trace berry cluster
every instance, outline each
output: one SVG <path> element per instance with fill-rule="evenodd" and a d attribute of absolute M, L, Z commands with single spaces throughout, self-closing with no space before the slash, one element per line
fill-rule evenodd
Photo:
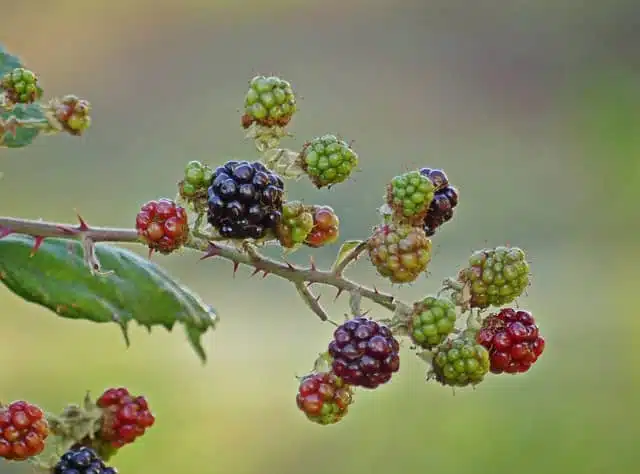
<path fill-rule="evenodd" d="M 103 409 L 104 413 L 100 434 L 101 440 L 110 443 L 112 447 L 118 448 L 133 442 L 155 423 L 155 417 L 150 411 L 145 397 L 141 396 L 133 397 L 126 388 L 112 388 L 103 393 L 97 402 L 97 406 Z"/>
<path fill-rule="evenodd" d="M 358 163 L 358 156 L 345 141 L 339 139 L 333 135 L 327 135 L 313 139 L 305 145 L 300 155 L 301 167 L 310 178 L 317 188 L 335 185 L 344 181 L 349 177 Z"/>
<path fill-rule="evenodd" d="M 400 222 L 405 221 L 412 224 L 421 223 L 426 215 L 430 204 L 434 197 L 435 187 L 431 180 L 418 171 L 412 171 L 393 178 L 387 189 L 387 202 L 394 212 L 394 217 Z"/>
<path fill-rule="evenodd" d="M 199 161 L 193 160 L 186 165 L 184 174 L 184 178 L 179 184 L 179 190 L 181 197 L 189 199 L 202 198 L 206 197 L 208 188 L 212 180 L 213 174 L 213 170 L 208 166 Z"/>
<path fill-rule="evenodd" d="M 58 101 L 55 108 L 55 116 L 65 130 L 72 135 L 81 135 L 90 127 L 91 123 L 90 111 L 91 107 L 89 102 L 74 95 L 67 95 Z"/>
<path fill-rule="evenodd" d="M 464 337 L 456 337 L 445 342 L 438 347 L 433 363 L 432 373 L 436 380 L 444 385 L 457 386 L 475 385 L 481 382 L 490 369 L 489 352 L 481 345 Z"/>
<path fill-rule="evenodd" d="M 477 333 L 477 342 L 489 350 L 492 372 L 498 374 L 503 372 L 512 373 L 526 372 L 544 351 L 545 341 L 539 334 L 539 330 L 531 313 L 527 311 L 505 308 L 496 314 L 492 314 L 483 321 L 482 329 Z"/>
<path fill-rule="evenodd" d="M 383 224 L 377 228 L 367 242 L 370 259 L 380 275 L 387 278 L 394 283 L 408 283 L 416 280 L 421 273 L 425 271 L 431 258 L 431 242 L 421 228 L 402 224 Z"/>
<path fill-rule="evenodd" d="M 188 239 L 189 231 L 187 215 L 185 209 L 179 206 L 173 201 L 165 199 L 151 201 L 143 205 L 136 217 L 136 229 L 141 240 L 153 251 L 157 251 L 163 254 L 168 254 L 178 249 L 184 245 Z"/>
<path fill-rule="evenodd" d="M 27 104 L 32 103 L 37 100 L 42 96 L 43 91 L 39 86 L 37 77 L 32 71 L 19 67 L 5 74 L 0 81 L 0 87 L 4 92 L 7 100 L 13 104 Z"/>
<path fill-rule="evenodd" d="M 107 466 L 94 450 L 87 447 L 81 446 L 72 449 L 63 454 L 60 459 L 55 465 L 52 470 L 52 474 L 118 474 L 117 469 Z"/>
<path fill-rule="evenodd" d="M 313 210 L 304 206 L 302 202 L 298 201 L 285 202 L 282 208 L 282 218 L 276 230 L 278 239 L 281 245 L 286 248 L 293 248 L 304 243 L 315 224 Z"/>
<path fill-rule="evenodd" d="M 36 456 L 42 452 L 45 446 L 45 441 L 49 434 L 49 426 L 43 412 L 40 408 L 25 401 L 16 401 L 0 409 L 0 457 L 10 460 L 21 461 Z"/>
<path fill-rule="evenodd" d="M 454 210 L 457 206 L 458 202 L 458 193 L 457 189 L 449 184 L 448 178 L 444 171 L 439 169 L 421 168 L 420 173 L 429 178 L 435 187 L 434 197 L 430 204 L 426 215 L 423 222 L 423 227 L 427 236 L 433 236 L 438 228 L 453 218 Z"/>
<path fill-rule="evenodd" d="M 306 303 L 324 320 L 330 319 L 309 288 L 312 283 L 326 284 L 349 293 L 352 318 L 337 327 L 320 360 L 328 364 L 324 371 L 316 364 L 313 372 L 300 380 L 296 397 L 297 407 L 312 421 L 322 425 L 338 423 L 348 412 L 356 386 L 373 390 L 389 382 L 400 369 L 400 336 L 408 336 L 419 356 L 430 363 L 429 376 L 446 386 L 459 387 L 479 384 L 489 374 L 527 372 L 544 351 L 545 343 L 530 312 L 504 308 L 483 318 L 481 311 L 514 302 L 530 283 L 529 265 L 521 248 L 499 247 L 475 252 L 454 279 L 447 279 L 441 292 L 451 290 L 450 298 L 429 296 L 411 305 L 342 277 L 342 273 L 364 251 L 380 275 L 397 284 L 413 283 L 426 271 L 431 258 L 432 238 L 440 227 L 451 220 L 458 205 L 458 192 L 442 169 L 420 168 L 394 177 L 385 189 L 383 217 L 366 242 L 356 241 L 342 247 L 331 271 L 303 268 L 264 258 L 255 246 L 277 240 L 282 248 L 318 247 L 337 242 L 340 221 L 332 208 L 285 200 L 284 179 L 306 175 L 317 188 L 328 188 L 348 180 L 360 159 L 348 143 L 333 135 L 322 135 L 306 143 L 298 153 L 277 146 L 298 107 L 291 83 L 274 76 L 256 76 L 250 81 L 241 122 L 247 138 L 253 138 L 262 159 L 254 161 L 232 160 L 214 169 L 198 161 L 189 161 L 180 182 L 177 202 L 187 202 L 186 209 L 170 199 L 151 200 L 142 207 L 136 217 L 137 236 L 153 251 L 168 254 L 190 242 L 197 249 L 221 239 L 238 241 L 218 253 L 236 264 L 243 263 L 278 275 L 293 282 Z M 84 406 L 68 406 L 60 417 L 46 417 L 41 409 L 22 400 L 0 408 L 0 458 L 22 461 L 40 454 L 50 433 L 64 446 L 72 446 L 49 470 L 55 474 L 117 474 L 115 469 L 104 464 L 112 454 L 141 437 L 156 422 L 144 396 L 133 396 L 125 387 L 108 389 L 94 402 L 87 396 Z M 80 136 L 91 124 L 89 103 L 71 94 L 40 108 L 45 117 L 19 121 L 17 114 L 0 123 L 2 135 L 20 125 L 40 131 L 61 130 Z M 0 106 L 9 111 L 15 104 L 31 104 L 42 95 L 35 74 L 21 67 L 8 72 L 2 69 Z M 394 312 L 390 320 L 378 321 L 365 317 L 359 303 L 363 296 Z M 465 328 L 456 328 L 458 310 L 471 312 Z M 0 67 L 7 56 L 0 48 Z M 127 232 L 115 231 L 120 241 Z"/>
<path fill-rule="evenodd" d="M 389 381 L 394 373 L 398 371 L 400 366 L 399 351 L 399 344 L 389 328 L 375 321 L 362 317 L 358 317 L 343 324 L 335 330 L 333 339 L 329 345 L 328 352 L 333 359 L 332 364 L 333 372 L 349 384 L 372 389 Z"/>
<path fill-rule="evenodd" d="M 286 81 L 274 76 L 267 77 L 263 76 L 256 76 L 250 82 L 250 87 L 245 96 L 245 113 L 242 118 L 242 124 L 244 128 L 248 128 L 251 124 L 256 123 L 261 126 L 270 127 L 278 126 L 283 127 L 289 123 L 293 115 L 297 111 L 296 99 L 291 85 Z"/>
<path fill-rule="evenodd" d="M 329 372 L 317 372 L 302 378 L 300 383 L 296 400 L 299 409 L 304 412 L 311 421 L 323 425 L 333 424 L 338 422 L 347 414 L 349 405 L 352 403 L 352 396 L 353 392 L 351 386 L 347 385 L 344 380 L 333 373 Z"/>
<path fill-rule="evenodd" d="M 456 309 L 453 303 L 447 299 L 435 297 L 426 297 L 421 301 L 414 304 L 413 312 L 409 321 L 409 334 L 413 342 L 420 347 L 427 349 L 433 348 L 444 341 L 454 330 L 457 317 Z"/>
<path fill-rule="evenodd" d="M 469 301 L 465 302 L 471 308 L 477 308 L 484 309 L 490 306 L 501 306 L 512 302 L 523 293 L 530 283 L 530 269 L 524 253 L 519 247 L 498 247 L 494 249 L 485 249 L 473 253 L 469 260 L 469 266 L 459 272 L 458 279 L 461 284 L 468 286 L 471 294 Z"/>
<path fill-rule="evenodd" d="M 16 401 L 0 408 L 0 457 L 12 461 L 30 461 L 54 474 L 118 474 L 116 469 L 105 465 L 105 460 L 117 453 L 119 449 L 139 439 L 156 421 L 144 396 L 132 396 L 126 388 L 109 388 L 95 402 L 87 395 L 82 406 L 74 404 L 69 405 L 57 416 L 47 415 L 37 406 L 25 401 Z M 45 448 L 45 442 L 57 452 L 63 447 L 72 447 L 52 464 L 40 456 Z"/>
<path fill-rule="evenodd" d="M 304 242 L 307 246 L 314 248 L 318 248 L 335 242 L 339 236 L 339 218 L 331 207 L 327 206 L 312 206 L 313 218 L 313 225 L 311 230 L 307 236 Z"/>
<path fill-rule="evenodd" d="M 267 169 L 262 162 L 228 161 L 225 165 L 215 169 L 208 191 L 208 220 L 211 225 L 216 228 L 222 237 L 233 239 L 261 239 L 270 231 L 274 232 L 281 218 L 284 195 L 284 184 L 281 177 Z"/>

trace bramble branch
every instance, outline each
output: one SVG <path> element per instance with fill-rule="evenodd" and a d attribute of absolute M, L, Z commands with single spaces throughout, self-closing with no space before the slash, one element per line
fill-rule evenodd
<path fill-rule="evenodd" d="M 301 297 L 314 313 L 323 321 L 329 321 L 329 317 L 309 288 L 312 284 L 319 284 L 336 288 L 338 297 L 343 293 L 359 296 L 356 298 L 365 298 L 391 311 L 395 311 L 398 306 L 404 304 L 390 295 L 362 285 L 343 276 L 342 271 L 363 252 L 365 247 L 361 244 L 350 251 L 336 268 L 331 271 L 318 270 L 313 262 L 307 267 L 298 266 L 263 255 L 254 244 L 245 243 L 239 248 L 226 243 L 216 242 L 192 235 L 184 247 L 204 252 L 202 259 L 218 257 L 231 261 L 235 266 L 244 265 L 254 268 L 254 273 L 272 274 L 289 281 L 293 283 Z M 87 265 L 92 273 L 103 273 L 94 253 L 94 244 L 100 242 L 129 243 L 142 243 L 135 229 L 101 227 L 91 227 L 79 216 L 80 223 L 76 225 L 6 217 L 0 217 L 0 238 L 13 233 L 32 235 L 35 239 L 34 250 L 35 252 L 45 238 L 59 238 L 80 240 L 83 244 Z"/>

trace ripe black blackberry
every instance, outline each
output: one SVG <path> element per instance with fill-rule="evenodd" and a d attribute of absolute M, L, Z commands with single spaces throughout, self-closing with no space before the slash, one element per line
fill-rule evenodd
<path fill-rule="evenodd" d="M 438 169 L 422 168 L 420 171 L 422 175 L 427 176 L 436 187 L 434 198 L 431 203 L 423 222 L 423 227 L 427 236 L 433 236 L 438 228 L 453 218 L 454 210 L 458 203 L 458 193 L 457 189 L 449 184 L 447 176 L 444 171 Z"/>
<path fill-rule="evenodd" d="M 390 329 L 384 325 L 364 317 L 358 317 L 344 323 L 335 330 L 333 339 L 328 346 L 328 351 L 332 358 L 332 371 L 347 384 L 372 389 L 388 382 L 394 373 L 398 371 L 400 365 L 398 341 L 394 338 Z"/>
<path fill-rule="evenodd" d="M 241 239 L 251 238 L 258 239 L 264 237 L 269 230 L 274 230 L 281 218 L 282 207 L 284 195 L 284 184 L 282 179 L 276 174 L 267 169 L 261 162 L 229 161 L 214 171 L 211 183 L 208 189 L 208 221 L 224 238 Z"/>
<path fill-rule="evenodd" d="M 117 469 L 105 465 L 104 461 L 98 456 L 94 450 L 86 447 L 73 448 L 65 453 L 60 459 L 53 469 L 53 474 L 118 474 Z"/>

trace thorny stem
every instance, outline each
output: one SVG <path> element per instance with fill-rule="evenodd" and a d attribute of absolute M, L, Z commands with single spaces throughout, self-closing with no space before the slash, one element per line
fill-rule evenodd
<path fill-rule="evenodd" d="M 324 321 L 330 321 L 327 314 L 309 288 L 313 283 L 334 287 L 337 291 L 336 298 L 343 293 L 353 295 L 357 294 L 391 311 L 395 311 L 397 307 L 406 305 L 393 296 L 370 288 L 342 276 L 342 271 L 363 251 L 355 252 L 356 246 L 339 266 L 341 271 L 330 271 L 318 270 L 313 263 L 308 267 L 297 266 L 262 255 L 255 245 L 245 243 L 241 249 L 229 244 L 210 241 L 204 238 L 192 235 L 185 246 L 192 249 L 205 252 L 202 258 L 219 257 L 233 262 L 235 266 L 244 265 L 254 268 L 254 273 L 272 274 L 291 282 L 310 309 Z M 94 245 L 98 242 L 140 243 L 136 229 L 98 227 L 91 227 L 78 215 L 80 223 L 75 225 L 7 217 L 0 217 L 0 239 L 12 233 L 25 234 L 36 238 L 35 251 L 44 238 L 51 237 L 83 241 L 86 262 L 93 274 L 103 274 L 94 253 Z"/>

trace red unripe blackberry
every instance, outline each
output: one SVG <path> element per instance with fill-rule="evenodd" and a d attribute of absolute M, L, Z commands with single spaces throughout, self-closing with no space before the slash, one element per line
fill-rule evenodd
<path fill-rule="evenodd" d="M 328 351 L 333 359 L 332 364 L 333 372 L 340 377 L 348 384 L 372 389 L 389 381 L 394 373 L 398 371 L 400 365 L 398 341 L 394 338 L 390 329 L 384 325 L 363 317 L 357 317 L 339 326 L 334 332 L 334 338 L 329 345 Z"/>
<path fill-rule="evenodd" d="M 167 199 L 152 200 L 142 206 L 140 211 L 136 217 L 136 228 L 140 237 L 150 249 L 164 254 L 168 254 L 176 250 L 184 245 L 188 239 L 189 233 L 188 220 L 186 211 L 171 200 Z"/>
<path fill-rule="evenodd" d="M 224 165 L 215 169 L 211 183 L 208 189 L 208 222 L 217 229 L 221 236 L 230 239 L 245 239 L 249 238 L 258 239 L 265 237 L 269 231 L 275 232 L 277 226 L 281 219 L 282 208 L 284 197 L 284 182 L 280 176 L 266 168 L 262 162 L 229 161 Z"/>
<path fill-rule="evenodd" d="M 304 242 L 307 246 L 315 248 L 334 243 L 339 238 L 339 218 L 331 207 L 327 206 L 314 206 L 312 210 L 313 214 L 313 226 L 306 238 Z"/>
<path fill-rule="evenodd" d="M 0 457 L 10 460 L 21 461 L 36 456 L 42 452 L 45 446 L 45 441 L 49 434 L 49 426 L 44 414 L 40 408 L 25 401 L 16 401 L 0 409 Z"/>
<path fill-rule="evenodd" d="M 324 425 L 333 424 L 339 421 L 347 414 L 349 405 L 352 403 L 352 389 L 341 378 L 334 374 L 329 372 L 321 372 L 319 373 L 314 373 L 305 377 L 301 380 L 296 399 L 298 408 L 312 421 Z"/>
<path fill-rule="evenodd" d="M 483 325 L 476 337 L 477 342 L 487 348 L 490 353 L 491 371 L 497 374 L 505 372 L 513 374 L 527 372 L 544 351 L 545 341 L 539 334 L 539 330 L 531 313 L 510 308 L 504 308 L 499 313 L 490 315 L 483 321 Z"/>
<path fill-rule="evenodd" d="M 146 399 L 142 396 L 133 397 L 126 388 L 113 388 L 105 391 L 97 401 L 97 406 L 103 409 L 104 415 L 100 431 L 98 435 L 101 441 L 107 442 L 115 449 L 131 443 L 144 434 L 149 427 L 153 426 L 155 418 L 149 409 Z"/>

